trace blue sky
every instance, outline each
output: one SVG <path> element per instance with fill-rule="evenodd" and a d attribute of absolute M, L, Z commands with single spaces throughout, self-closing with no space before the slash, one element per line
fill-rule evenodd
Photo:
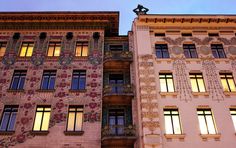
<path fill-rule="evenodd" d="M 0 0 L 0 11 L 120 11 L 120 31 L 119 31 L 121 35 L 126 35 L 128 30 L 130 30 L 132 21 L 135 17 L 135 15 L 132 10 L 139 4 L 141 4 L 149 9 L 148 13 L 155 14 L 236 14 L 236 0 Z"/>

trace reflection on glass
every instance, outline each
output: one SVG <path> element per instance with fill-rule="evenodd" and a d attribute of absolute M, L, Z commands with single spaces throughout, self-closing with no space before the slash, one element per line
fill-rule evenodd
<path fill-rule="evenodd" d="M 205 87 L 203 77 L 201 73 L 191 73 L 190 76 L 190 80 L 192 88 L 192 91 L 195 92 L 205 92 Z"/>
<path fill-rule="evenodd" d="M 67 124 L 67 131 L 82 131 L 83 115 L 83 107 L 81 106 L 70 106 L 69 109 Z"/>
<path fill-rule="evenodd" d="M 80 56 L 84 57 L 88 56 L 88 42 L 77 42 L 76 45 L 76 49 L 75 54 L 76 56 Z"/>
<path fill-rule="evenodd" d="M 1 121 L 0 126 L 0 131 L 14 131 L 14 129 L 16 121 L 16 115 L 18 110 L 18 106 L 14 106 L 14 105 L 12 106 L 5 106 L 3 111 L 2 118 L 0 121 Z"/>
<path fill-rule="evenodd" d="M 166 134 L 181 134 L 182 132 L 180 122 L 178 109 L 164 109 L 164 113 L 165 125 Z"/>
<path fill-rule="evenodd" d="M 60 42 L 50 42 L 48 47 L 48 51 L 47 55 L 50 56 L 60 56 L 61 44 Z"/>
<path fill-rule="evenodd" d="M 34 44 L 31 42 L 26 42 L 22 43 L 22 44 L 20 52 L 20 57 L 31 57 L 33 52 L 33 48 Z"/>
<path fill-rule="evenodd" d="M 234 76 L 230 73 L 220 73 L 220 75 L 222 86 L 224 91 L 229 92 L 235 92 L 236 90 L 235 83 L 233 77 Z"/>
<path fill-rule="evenodd" d="M 36 115 L 34 123 L 33 131 L 47 131 L 49 126 L 50 117 L 50 113 L 51 109 L 50 107 L 37 107 L 36 111 Z"/>
<path fill-rule="evenodd" d="M 216 133 L 216 128 L 212 113 L 210 109 L 198 109 L 197 114 L 198 112 L 198 117 L 199 123 L 201 134 L 216 134 L 217 132 Z"/>
<path fill-rule="evenodd" d="M 37 112 L 36 114 L 34 126 L 33 130 L 35 131 L 39 131 L 40 129 L 42 118 L 43 112 Z"/>
<path fill-rule="evenodd" d="M 172 74 L 159 74 L 160 85 L 161 91 L 162 92 L 174 92 L 174 87 L 173 78 Z"/>

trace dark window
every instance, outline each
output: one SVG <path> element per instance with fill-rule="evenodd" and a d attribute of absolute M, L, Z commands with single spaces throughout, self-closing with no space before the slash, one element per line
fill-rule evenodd
<path fill-rule="evenodd" d="M 75 56 L 80 57 L 84 57 L 88 56 L 88 42 L 77 42 L 76 45 Z"/>
<path fill-rule="evenodd" d="M 50 118 L 51 110 L 51 106 L 37 106 L 35 119 L 34 122 L 33 131 L 48 131 Z"/>
<path fill-rule="evenodd" d="M 209 38 L 210 37 L 214 37 L 219 36 L 219 33 L 208 33 Z"/>
<path fill-rule="evenodd" d="M 71 89 L 74 90 L 84 90 L 86 86 L 86 71 L 84 70 L 75 70 L 73 71 L 72 82 Z"/>
<path fill-rule="evenodd" d="M 4 56 L 6 49 L 7 42 L 0 42 L 0 57 Z"/>
<path fill-rule="evenodd" d="M 168 48 L 167 44 L 157 44 L 155 45 L 156 53 L 157 58 L 169 58 L 169 55 Z"/>
<path fill-rule="evenodd" d="M 82 131 L 83 115 L 83 106 L 69 106 L 69 109 L 67 122 L 67 126 L 66 130 L 69 131 Z"/>
<path fill-rule="evenodd" d="M 224 91 L 229 92 L 235 92 L 236 90 L 236 88 L 234 80 L 232 73 L 220 73 L 220 77 L 223 88 Z"/>
<path fill-rule="evenodd" d="M 173 77 L 171 73 L 162 73 L 160 74 L 159 75 L 160 82 L 161 92 L 174 92 L 174 86 Z"/>
<path fill-rule="evenodd" d="M 226 58 L 226 57 L 223 46 L 222 44 L 212 44 L 211 47 L 212 53 L 215 58 Z"/>
<path fill-rule="evenodd" d="M 54 89 L 56 77 L 56 70 L 45 70 L 43 73 L 42 81 L 41 85 L 41 89 L 44 90 L 50 90 Z"/>
<path fill-rule="evenodd" d="M 111 130 L 111 134 L 114 135 L 123 135 L 124 133 L 125 117 L 124 109 L 110 109 L 109 112 L 109 118 L 108 116 L 109 120 L 108 118 L 109 122 L 109 126 Z"/>
<path fill-rule="evenodd" d="M 109 45 L 109 50 L 112 51 L 122 51 L 123 49 L 123 45 Z"/>
<path fill-rule="evenodd" d="M 165 36 L 165 33 L 155 33 L 155 36 Z"/>
<path fill-rule="evenodd" d="M 111 84 L 112 88 L 112 93 L 119 93 L 123 92 L 123 88 L 124 80 L 123 74 L 110 74 L 109 77 L 109 84 Z"/>
<path fill-rule="evenodd" d="M 14 131 L 16 121 L 16 117 L 18 109 L 18 106 L 17 105 L 13 105 L 11 106 L 5 106 L 3 112 L 1 120 L 0 131 Z"/>
<path fill-rule="evenodd" d="M 178 109 L 164 109 L 164 113 L 165 123 L 166 134 L 180 134 L 182 133 L 180 121 Z"/>
<path fill-rule="evenodd" d="M 25 70 L 15 70 L 13 76 L 12 81 L 10 87 L 11 90 L 23 90 L 24 85 L 27 71 Z"/>
<path fill-rule="evenodd" d="M 198 58 L 198 57 L 195 45 L 193 44 L 185 44 L 183 45 L 184 53 L 185 57 L 188 58 Z"/>
<path fill-rule="evenodd" d="M 185 37 L 192 36 L 192 33 L 182 33 L 182 36 Z"/>
<path fill-rule="evenodd" d="M 60 56 L 61 48 L 61 43 L 59 42 L 50 42 L 48 47 L 48 51 L 47 55 L 50 57 L 56 57 Z"/>

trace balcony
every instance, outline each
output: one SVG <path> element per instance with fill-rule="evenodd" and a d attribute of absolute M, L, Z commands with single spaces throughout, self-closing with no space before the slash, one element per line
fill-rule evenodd
<path fill-rule="evenodd" d="M 125 104 L 130 104 L 134 95 L 133 90 L 133 88 L 131 84 L 108 84 L 104 86 L 103 91 L 103 104 L 111 104 L 109 105 L 116 104 L 122 104 L 127 105 Z"/>
<path fill-rule="evenodd" d="M 106 51 L 104 55 L 104 68 L 107 69 L 121 69 L 119 68 L 125 69 L 123 68 L 129 69 L 129 66 L 133 59 L 133 53 L 130 51 Z"/>
<path fill-rule="evenodd" d="M 136 139 L 136 134 L 135 136 L 136 131 L 135 130 L 135 126 L 133 125 L 126 126 L 122 125 L 115 125 L 111 126 L 105 126 L 102 130 L 102 147 L 111 147 L 113 146 L 125 148 L 133 148 L 134 143 Z"/>

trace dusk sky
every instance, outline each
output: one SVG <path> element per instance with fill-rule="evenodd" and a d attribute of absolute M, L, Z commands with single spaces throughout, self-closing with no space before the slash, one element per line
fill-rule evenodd
<path fill-rule="evenodd" d="M 120 11 L 120 31 L 119 31 L 121 35 L 126 35 L 128 30 L 130 30 L 132 21 L 135 17 L 135 15 L 132 10 L 139 4 L 141 4 L 149 9 L 148 13 L 155 14 L 236 14 L 236 0 L 0 0 L 0 11 Z"/>

